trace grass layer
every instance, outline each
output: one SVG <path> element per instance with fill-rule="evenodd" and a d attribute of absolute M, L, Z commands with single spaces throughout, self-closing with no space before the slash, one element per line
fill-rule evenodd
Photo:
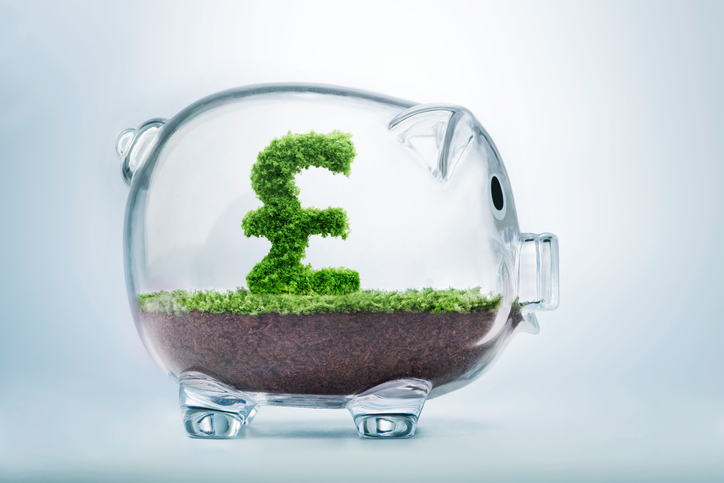
<path fill-rule="evenodd" d="M 287 314 L 346 313 L 356 312 L 375 313 L 412 312 L 423 313 L 465 313 L 497 310 L 501 299 L 501 295 L 481 294 L 479 288 L 464 290 L 453 289 L 437 290 L 431 288 L 420 290 L 394 291 L 365 290 L 343 295 L 258 294 L 250 292 L 246 289 L 241 288 L 234 291 L 223 292 L 211 291 L 185 291 L 161 292 L 137 295 L 141 311 L 181 315 L 192 311 L 246 315 L 257 315 L 269 313 Z"/>

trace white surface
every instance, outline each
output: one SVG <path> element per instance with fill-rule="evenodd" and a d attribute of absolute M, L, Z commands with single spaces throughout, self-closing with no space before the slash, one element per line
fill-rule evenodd
<path fill-rule="evenodd" d="M 724 12 L 720 3 L 530 3 L 426 2 L 394 3 L 280 3 L 0 2 L 0 221 L 0 302 L 4 309 L 0 340 L 0 480 L 81 481 L 179 480 L 412 481 L 719 481 L 724 478 L 724 328 L 717 310 L 722 292 L 723 145 L 724 119 Z M 198 98 L 232 86 L 274 81 L 322 82 L 366 89 L 423 102 L 451 102 L 469 107 L 491 134 L 508 166 L 522 231 L 557 233 L 561 251 L 561 305 L 558 311 L 540 315 L 541 334 L 516 338 L 496 366 L 472 386 L 429 403 L 423 411 L 417 437 L 404 441 L 360 441 L 347 413 L 263 408 L 244 439 L 223 442 L 189 440 L 183 434 L 174 385 L 154 366 L 136 336 L 126 299 L 122 263 L 121 230 L 126 193 L 112 145 L 115 133 L 152 117 L 169 117 Z"/>

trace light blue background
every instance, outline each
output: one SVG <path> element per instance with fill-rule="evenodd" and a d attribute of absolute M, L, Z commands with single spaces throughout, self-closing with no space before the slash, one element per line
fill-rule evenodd
<path fill-rule="evenodd" d="M 720 2 L 447 2 L 387 3 L 0 2 L 0 306 L 0 480 L 129 481 L 133 479 L 192 481 L 386 481 L 721 481 L 724 477 L 724 327 L 719 314 L 724 286 L 723 226 L 724 208 L 724 5 Z M 355 87 L 424 102 L 448 102 L 468 106 L 490 132 L 504 158 L 513 185 L 522 231 L 557 233 L 561 251 L 561 307 L 540 316 L 541 334 L 517 336 L 494 368 L 471 386 L 426 404 L 415 439 L 402 441 L 359 441 L 347 412 L 263 408 L 244 438 L 232 441 L 192 441 L 183 434 L 175 385 L 150 361 L 135 331 L 126 299 L 122 259 L 122 222 L 127 192 L 112 145 L 116 132 L 153 117 L 169 117 L 200 97 L 236 85 L 284 81 L 321 82 Z"/>

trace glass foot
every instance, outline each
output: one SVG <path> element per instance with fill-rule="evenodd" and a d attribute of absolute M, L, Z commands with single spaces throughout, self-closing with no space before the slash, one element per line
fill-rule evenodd
<path fill-rule="evenodd" d="M 245 394 L 230 387 L 202 373 L 201 372 L 183 372 L 179 378 L 180 388 L 179 396 L 181 408 L 184 412 L 183 420 L 188 436 L 195 438 L 226 439 L 237 437 L 242 425 L 250 423 L 257 411 L 258 403 Z"/>
<path fill-rule="evenodd" d="M 353 418 L 360 437 L 367 438 L 404 438 L 411 437 L 416 429 L 418 418 L 432 386 L 429 381 L 418 379 L 400 379 L 382 384 L 352 398 L 346 406 Z"/>
<path fill-rule="evenodd" d="M 189 437 L 196 438 L 219 439 L 229 439 L 238 436 L 239 431 L 245 422 L 238 414 L 197 408 L 187 408 L 183 416 L 184 426 Z"/>

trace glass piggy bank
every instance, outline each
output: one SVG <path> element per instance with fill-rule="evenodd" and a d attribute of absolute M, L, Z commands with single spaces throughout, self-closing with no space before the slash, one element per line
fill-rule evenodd
<path fill-rule="evenodd" d="M 183 422 L 189 437 L 234 438 L 264 404 L 308 408 L 347 408 L 361 437 L 412 437 L 425 401 L 469 384 L 493 362 L 516 331 L 538 331 L 535 311 L 555 309 L 558 303 L 558 247 L 555 235 L 520 233 L 510 181 L 492 139 L 471 112 L 457 105 L 417 103 L 351 89 L 305 84 L 247 86 L 218 93 L 194 103 L 170 119 L 154 119 L 118 134 L 116 148 L 130 192 L 125 216 L 124 245 L 128 295 L 139 334 L 150 355 L 179 385 Z"/>

